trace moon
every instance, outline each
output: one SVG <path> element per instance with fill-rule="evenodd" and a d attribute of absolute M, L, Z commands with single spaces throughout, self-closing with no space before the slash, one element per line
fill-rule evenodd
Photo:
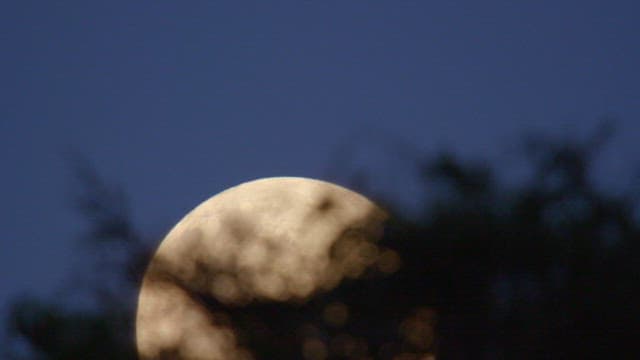
<path fill-rule="evenodd" d="M 355 192 L 331 183 L 305 178 L 279 177 L 256 180 L 230 188 L 203 202 L 189 213 L 166 235 L 151 260 L 143 278 L 136 315 L 136 344 L 141 359 L 253 359 L 251 351 L 239 345 L 232 326 L 200 300 L 204 295 L 224 306 L 240 307 L 256 301 L 267 302 L 302 302 L 318 293 L 331 290 L 345 278 L 356 278 L 376 260 L 378 252 L 377 242 L 388 214 L 369 199 Z"/>

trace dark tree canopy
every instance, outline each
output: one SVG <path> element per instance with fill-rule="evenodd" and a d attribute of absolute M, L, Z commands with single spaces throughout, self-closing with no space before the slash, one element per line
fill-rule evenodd
<path fill-rule="evenodd" d="M 389 223 L 380 245 L 387 249 L 361 279 L 344 281 L 338 288 L 302 303 L 253 303 L 243 307 L 227 307 L 203 295 L 202 304 L 222 311 L 220 320 L 234 328 L 240 342 L 258 359 L 429 359 L 428 354 L 437 354 L 438 359 L 640 358 L 634 335 L 640 333 L 640 267 L 640 229 L 633 213 L 638 204 L 632 194 L 615 196 L 594 186 L 591 172 L 606 129 L 584 142 L 558 142 L 542 138 L 527 142 L 524 160 L 532 168 L 532 177 L 517 187 L 506 188 L 496 179 L 495 170 L 483 164 L 467 163 L 447 154 L 421 164 L 425 187 L 438 194 L 433 201 L 424 204 L 425 216 L 413 219 L 398 215 L 391 200 L 385 203 L 396 215 Z M 133 335 L 136 290 L 149 257 L 149 246 L 135 230 L 127 211 L 126 198 L 85 166 L 79 166 L 83 188 L 76 202 L 91 225 L 86 237 L 98 265 L 86 271 L 91 287 L 81 290 L 93 305 L 81 308 L 66 305 L 65 299 L 16 299 L 9 315 L 5 355 L 10 358 L 47 359 L 135 359 Z"/>

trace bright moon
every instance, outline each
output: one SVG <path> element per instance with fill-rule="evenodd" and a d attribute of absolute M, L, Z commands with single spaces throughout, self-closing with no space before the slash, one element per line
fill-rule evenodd
<path fill-rule="evenodd" d="M 345 188 L 326 182 L 302 178 L 268 178 L 245 183 L 229 189 L 203 202 L 183 218 L 165 237 L 152 259 L 144 277 L 139 297 L 136 322 L 136 342 L 141 359 L 252 359 L 251 351 L 236 344 L 235 330 L 197 299 L 207 295 L 228 306 L 240 306 L 255 301 L 303 301 L 316 293 L 334 288 L 345 277 L 356 278 L 379 257 L 375 241 L 380 237 L 386 213 L 365 197 Z"/>

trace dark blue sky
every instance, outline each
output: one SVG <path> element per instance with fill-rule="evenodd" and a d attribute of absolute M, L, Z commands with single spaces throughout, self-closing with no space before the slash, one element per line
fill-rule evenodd
<path fill-rule="evenodd" d="M 404 177 L 379 172 L 397 159 L 387 153 L 388 143 L 402 144 L 427 152 L 450 148 L 466 157 L 489 159 L 505 167 L 517 161 L 512 152 L 523 132 L 536 130 L 567 137 L 588 135 L 602 115 L 617 116 L 620 131 L 598 164 L 599 175 L 605 183 L 625 184 L 640 158 L 636 140 L 640 134 L 640 22 L 638 1 L 258 1 L 18 1 L 4 3 L 0 8 L 0 128 L 1 196 L 0 307 L 21 291 L 48 295 L 73 268 L 74 243 L 84 226 L 70 206 L 72 171 L 62 155 L 70 147 L 86 155 L 107 179 L 122 185 L 131 197 L 135 219 L 143 231 L 158 235 L 199 202 L 227 187 L 254 178 L 278 175 L 325 177 L 335 165 L 335 150 L 346 146 L 357 154 L 346 167 L 364 167 L 380 175 L 377 181 L 392 194 L 411 200 L 414 189 Z"/>

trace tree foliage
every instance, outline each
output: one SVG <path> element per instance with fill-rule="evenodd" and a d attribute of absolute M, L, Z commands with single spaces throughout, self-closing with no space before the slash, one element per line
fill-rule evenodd
<path fill-rule="evenodd" d="M 526 143 L 525 159 L 533 175 L 517 187 L 505 188 L 496 178 L 496 170 L 482 164 L 468 163 L 446 154 L 420 165 L 426 186 L 439 195 L 425 205 L 425 215 L 418 218 L 394 216 L 380 244 L 390 250 L 380 256 L 377 266 L 360 279 L 345 281 L 335 290 L 298 304 L 255 303 L 241 308 L 224 308 L 224 320 L 233 326 L 241 342 L 259 359 L 365 359 L 420 359 L 436 352 L 439 359 L 631 358 L 640 356 L 634 338 L 640 331 L 640 311 L 636 305 L 640 296 L 640 229 L 634 215 L 637 205 L 632 194 L 614 195 L 593 185 L 593 162 L 608 133 L 605 128 L 586 141 L 560 142 L 538 137 Z M 79 167 L 85 188 L 77 202 L 91 225 L 88 235 L 101 266 L 109 275 L 92 284 L 88 292 L 95 306 L 88 309 L 69 308 L 64 302 L 30 298 L 15 301 L 7 323 L 12 338 L 7 341 L 8 355 L 18 358 L 71 359 L 135 359 L 133 333 L 136 292 L 150 249 L 134 229 L 127 211 L 125 196 L 102 182 L 89 167 Z M 205 298 L 201 301 L 214 309 L 222 306 L 215 299 Z M 16 341 L 21 340 L 29 351 L 17 351 Z"/>

